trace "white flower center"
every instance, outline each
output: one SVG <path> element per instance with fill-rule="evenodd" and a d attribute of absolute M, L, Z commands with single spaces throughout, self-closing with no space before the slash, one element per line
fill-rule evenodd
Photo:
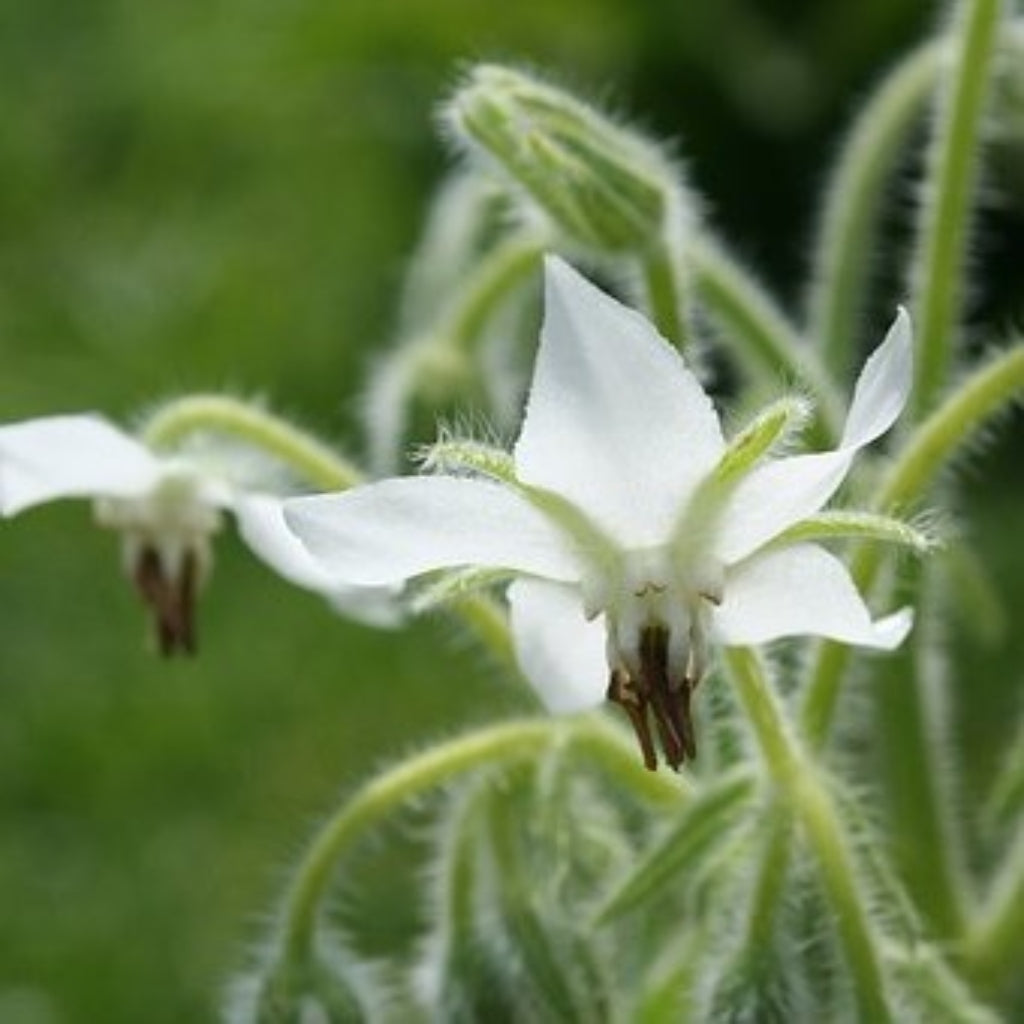
<path fill-rule="evenodd" d="M 195 647 L 194 613 L 195 597 L 208 572 L 211 561 L 210 538 L 221 526 L 221 513 L 209 496 L 203 478 L 183 468 L 170 471 L 149 494 L 139 498 L 101 498 L 95 502 L 95 513 L 98 524 L 121 532 L 123 559 L 126 573 L 151 611 L 161 652 L 167 655 L 180 651 L 191 653 Z"/>
<path fill-rule="evenodd" d="M 596 571 L 582 582 L 587 615 L 606 614 L 607 655 L 610 672 L 608 698 L 624 707 L 637 733 L 649 768 L 656 765 L 650 720 L 652 716 L 666 761 L 674 768 L 696 753 L 689 707 L 690 696 L 708 669 L 710 606 L 721 602 L 724 577 L 722 566 L 712 560 L 681 566 L 667 545 L 625 552 L 613 572 Z"/>

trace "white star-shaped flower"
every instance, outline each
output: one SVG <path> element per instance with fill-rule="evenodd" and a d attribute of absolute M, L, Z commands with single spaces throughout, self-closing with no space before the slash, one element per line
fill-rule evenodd
<path fill-rule="evenodd" d="M 160 455 L 98 414 L 75 414 L 39 418 L 0 426 L 0 515 L 9 516 L 51 500 L 76 497 L 93 499 L 98 523 L 122 533 L 126 569 L 152 613 L 158 643 L 162 654 L 192 653 L 195 646 L 194 608 L 196 596 L 211 566 L 210 538 L 219 530 L 224 511 L 233 512 L 241 535 L 253 552 L 289 582 L 323 594 L 342 612 L 377 625 L 394 623 L 396 608 L 389 589 L 352 587 L 341 582 L 312 558 L 283 523 L 282 498 L 270 493 L 248 490 L 231 483 L 225 474 L 193 457 Z"/>
<path fill-rule="evenodd" d="M 656 765 L 651 719 L 666 759 L 674 768 L 696 752 L 688 700 L 706 671 L 712 644 L 747 645 L 795 635 L 814 635 L 886 650 L 899 644 L 912 624 L 909 609 L 874 622 L 842 562 L 816 543 L 810 521 L 840 486 L 858 450 L 887 431 L 905 404 L 911 381 L 911 330 L 903 311 L 860 375 L 840 445 L 832 451 L 771 459 L 764 457 L 776 435 L 767 426 L 727 443 L 711 401 L 679 355 L 645 319 L 594 287 L 559 259 L 547 260 L 545 319 L 524 423 L 507 468 L 480 463 L 475 474 L 388 479 L 342 494 L 296 498 L 285 504 L 285 519 L 325 569 L 354 584 L 381 586 L 440 570 L 491 567 L 517 576 L 509 589 L 512 629 L 520 666 L 551 710 L 570 711 L 597 704 L 606 696 L 624 707 L 637 731 L 648 767 Z"/>

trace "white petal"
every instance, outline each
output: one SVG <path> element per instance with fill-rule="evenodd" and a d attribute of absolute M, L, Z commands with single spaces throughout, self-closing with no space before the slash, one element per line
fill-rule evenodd
<path fill-rule="evenodd" d="M 558 492 L 587 513 L 627 547 L 646 546 L 666 540 L 692 487 L 716 462 L 724 447 L 717 415 L 709 399 L 677 353 L 644 318 L 597 289 L 559 259 L 550 258 L 546 264 L 545 316 L 523 429 L 515 449 L 517 469 L 522 481 Z"/>
<path fill-rule="evenodd" d="M 723 514 L 715 544 L 715 554 L 724 565 L 731 565 L 741 560 L 791 525 L 820 510 L 842 483 L 856 454 L 856 449 L 840 449 L 832 451 L 802 455 L 774 460 L 756 468 L 737 485 Z"/>
<path fill-rule="evenodd" d="M 581 571 L 566 541 L 545 518 L 522 498 L 500 485 L 473 480 L 438 477 L 388 479 L 339 494 L 296 498 L 285 502 L 285 520 L 318 562 L 331 574 L 352 584 L 377 585 L 401 582 L 431 570 L 467 566 L 495 567 L 567 581 L 579 580 Z"/>
<path fill-rule="evenodd" d="M 716 554 L 726 565 L 739 561 L 786 528 L 820 510 L 840 487 L 860 447 L 867 445 L 889 429 L 905 405 L 912 383 L 912 333 L 909 315 L 901 308 L 882 345 L 869 357 L 859 377 L 840 446 L 836 450 L 775 460 L 753 470 L 737 487 L 724 514 L 716 544 Z"/>
<path fill-rule="evenodd" d="M 524 579 L 514 582 L 508 592 L 511 609 L 511 625 L 517 657 L 522 670 L 548 709 L 557 713 L 568 713 L 596 706 L 605 698 L 609 673 L 605 652 L 605 630 L 603 618 L 588 621 L 584 618 L 581 596 L 577 588 L 545 581 Z"/>
<path fill-rule="evenodd" d="M 907 311 L 901 307 L 883 342 L 868 359 L 859 377 L 839 447 L 858 448 L 870 443 L 889 429 L 904 408 L 912 386 L 913 374 L 913 349 L 911 321 Z"/>
<path fill-rule="evenodd" d="M 286 525 L 283 512 L 283 499 L 265 494 L 242 494 L 233 503 L 240 535 L 253 552 L 283 578 L 294 585 L 323 594 L 341 614 L 369 625 L 382 626 L 398 625 L 402 617 L 398 599 L 400 589 L 392 587 L 360 587 L 341 583 L 321 566 Z"/>
<path fill-rule="evenodd" d="M 713 625 L 718 641 L 728 645 L 756 644 L 787 636 L 810 635 L 826 637 L 848 643 L 890 650 L 902 642 L 912 623 L 912 615 L 908 609 L 874 622 L 843 563 L 819 546 L 804 544 L 752 557 L 727 576 L 723 603 L 713 611 Z"/>
<path fill-rule="evenodd" d="M 38 418 L 0 427 L 0 513 L 12 515 L 36 504 L 64 497 L 137 497 L 154 487 L 162 471 L 162 464 L 144 445 L 95 413 Z"/>

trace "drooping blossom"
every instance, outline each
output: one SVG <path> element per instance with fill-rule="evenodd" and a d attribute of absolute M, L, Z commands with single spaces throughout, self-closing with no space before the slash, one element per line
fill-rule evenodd
<path fill-rule="evenodd" d="M 347 614 L 380 625 L 392 621 L 396 611 L 387 588 L 358 588 L 344 584 L 313 560 L 284 525 L 281 496 L 237 486 L 221 468 L 186 455 L 160 455 L 100 415 L 90 413 L 44 417 L 0 426 L 0 515 L 11 516 L 45 502 L 66 498 L 92 499 L 98 524 L 121 533 L 125 569 L 152 615 L 158 647 L 164 655 L 195 652 L 195 601 L 212 565 L 211 542 L 227 511 L 235 517 L 241 536 L 254 553 L 289 582 L 322 593 Z"/>
<path fill-rule="evenodd" d="M 816 542 L 813 519 L 836 492 L 859 450 L 888 430 L 905 404 L 911 380 L 911 329 L 903 311 L 860 375 L 839 445 L 832 451 L 770 458 L 770 429 L 726 441 L 715 407 L 683 360 L 644 318 L 593 286 L 560 259 L 547 260 L 545 315 L 525 418 L 511 458 L 465 456 L 459 473 L 383 480 L 342 494 L 305 497 L 285 502 L 285 519 L 324 570 L 359 586 L 387 586 L 441 571 L 478 567 L 505 571 L 515 578 L 508 590 L 513 637 L 521 668 L 548 706 L 557 712 L 582 709 L 608 698 L 624 707 L 637 733 L 647 766 L 656 766 L 655 738 L 673 768 L 696 753 L 689 698 L 708 670 L 713 645 L 751 645 L 796 635 L 812 635 L 887 650 L 901 643 L 912 622 L 908 608 L 875 621 L 841 561 Z"/>

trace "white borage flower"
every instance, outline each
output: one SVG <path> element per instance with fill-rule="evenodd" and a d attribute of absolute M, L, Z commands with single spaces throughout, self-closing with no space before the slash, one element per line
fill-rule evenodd
<path fill-rule="evenodd" d="M 639 315 L 598 290 L 557 258 L 547 260 L 545 317 L 525 420 L 512 457 L 474 443 L 443 445 L 430 464 L 462 473 L 385 480 L 338 495 L 309 496 L 285 502 L 285 519 L 325 569 L 355 584 L 381 586 L 440 570 L 492 567 L 517 577 L 508 590 L 512 629 L 520 665 L 548 706 L 557 712 L 583 709 L 607 697 L 623 706 L 637 731 L 647 766 L 656 767 L 654 735 L 673 768 L 695 753 L 689 697 L 707 671 L 711 646 L 756 644 L 794 635 L 814 635 L 886 650 L 900 644 L 912 624 L 908 608 L 874 622 L 842 562 L 812 540 L 834 536 L 880 536 L 924 547 L 925 538 L 901 522 L 865 514 L 819 512 L 844 479 L 856 452 L 890 428 L 906 401 L 911 381 L 911 328 L 903 310 L 860 376 L 840 444 L 834 451 L 765 459 L 799 417 L 801 402 L 777 402 L 728 444 L 714 407 L 677 352 Z"/>
<path fill-rule="evenodd" d="M 241 536 L 253 552 L 289 582 L 323 594 L 343 613 L 375 625 L 392 625 L 398 617 L 391 588 L 361 588 L 342 583 L 312 558 L 284 524 L 281 497 L 238 487 L 222 472 L 194 457 L 157 454 L 98 414 L 75 414 L 46 417 L 0 426 L 0 515 L 9 516 L 51 500 L 77 497 L 93 499 L 98 523 L 122 533 L 125 568 L 152 614 L 161 654 L 192 653 L 195 647 L 194 604 L 211 564 L 210 538 L 219 530 L 224 511 L 234 513 Z"/>

